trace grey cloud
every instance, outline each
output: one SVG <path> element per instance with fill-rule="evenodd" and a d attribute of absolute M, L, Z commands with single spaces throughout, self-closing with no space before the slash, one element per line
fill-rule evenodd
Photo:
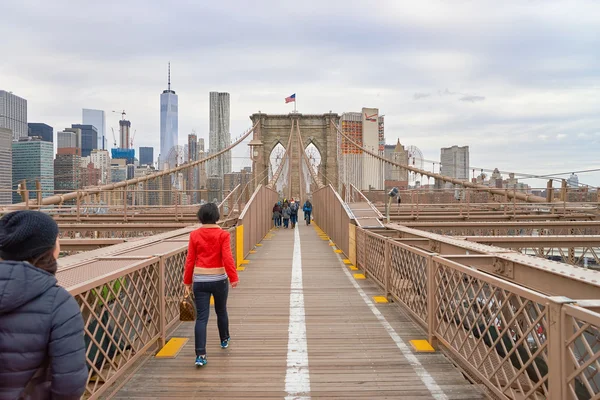
<path fill-rule="evenodd" d="M 418 100 L 430 97 L 432 95 L 428 93 L 414 93 L 413 98 L 414 100 Z"/>
<path fill-rule="evenodd" d="M 485 96 L 468 95 L 460 98 L 459 100 L 465 102 L 472 102 L 470 103 L 480 102 L 485 100 Z"/>

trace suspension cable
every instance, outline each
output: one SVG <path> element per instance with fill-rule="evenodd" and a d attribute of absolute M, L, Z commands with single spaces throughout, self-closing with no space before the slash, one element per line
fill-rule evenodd
<path fill-rule="evenodd" d="M 340 135 L 358 149 L 371 156 L 377 159 L 379 159 L 391 165 L 422 175 L 430 177 L 450 183 L 487 192 L 498 195 L 505 195 L 510 198 L 515 198 L 526 202 L 541 203 L 545 203 L 548 201 L 544 198 L 539 196 L 535 196 L 513 190 L 494 189 L 484 185 L 476 184 L 467 181 L 463 181 L 458 179 L 434 173 L 406 165 L 404 165 L 394 162 L 374 153 L 360 145 L 351 138 L 342 132 L 340 128 L 332 121 L 330 122 Z"/>

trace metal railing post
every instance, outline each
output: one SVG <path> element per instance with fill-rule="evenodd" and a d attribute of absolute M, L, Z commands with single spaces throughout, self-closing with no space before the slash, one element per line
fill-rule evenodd
<path fill-rule="evenodd" d="M 562 305 L 567 304 L 574 303 L 574 301 L 564 296 L 558 296 L 554 297 L 550 297 L 547 304 L 548 316 L 548 358 L 547 365 L 549 366 L 548 373 L 548 378 L 549 400 L 555 400 L 564 399 L 567 391 L 566 378 L 566 359 L 562 359 L 566 352 L 563 352 L 564 343 L 563 332 L 563 325 L 565 322 L 562 317 Z"/>
<path fill-rule="evenodd" d="M 42 189 L 41 184 L 39 180 L 36 180 L 35 183 L 36 183 L 36 187 L 37 199 L 38 210 L 40 210 L 42 205 Z"/>
<path fill-rule="evenodd" d="M 179 201 L 178 191 L 176 190 L 174 191 L 175 195 L 175 220 L 178 221 L 179 221 L 178 210 L 178 205 Z"/>
<path fill-rule="evenodd" d="M 128 220 L 127 216 L 127 212 L 128 194 L 127 185 L 126 185 L 123 190 L 123 197 L 124 209 L 123 207 L 124 213 L 124 221 L 127 222 Z"/>
<path fill-rule="evenodd" d="M 435 276 L 437 271 L 437 266 L 434 262 L 433 257 L 429 256 L 427 259 L 427 325 L 428 341 L 433 348 L 437 348 L 438 345 L 435 333 L 436 329 L 436 318 L 437 308 Z"/>
<path fill-rule="evenodd" d="M 386 239 L 384 242 L 384 277 L 385 295 L 388 300 L 391 296 L 391 245 L 390 243 L 391 239 Z"/>
<path fill-rule="evenodd" d="M 470 216 L 470 194 L 471 192 L 467 187 L 466 191 L 467 209 L 467 218 L 471 217 Z"/>
<path fill-rule="evenodd" d="M 159 349 L 163 347 L 166 343 L 166 327 L 167 323 L 166 318 L 166 294 L 165 296 L 166 288 L 166 278 L 165 257 L 161 256 L 159 259 L 159 304 L 160 322 L 159 327 L 160 331 L 159 344 Z"/>
<path fill-rule="evenodd" d="M 77 212 L 76 218 L 77 222 L 80 222 L 81 218 L 80 217 L 80 212 L 81 198 L 79 190 L 78 192 L 77 190 L 76 208 L 76 214 Z"/>

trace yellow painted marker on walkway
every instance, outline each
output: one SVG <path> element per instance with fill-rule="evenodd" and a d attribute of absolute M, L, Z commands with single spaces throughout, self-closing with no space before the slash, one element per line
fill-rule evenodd
<path fill-rule="evenodd" d="M 348 259 L 343 259 L 343 263 L 347 265 L 349 265 L 353 263 Z"/>
<path fill-rule="evenodd" d="M 410 340 L 410 342 L 416 352 L 435 352 L 435 350 L 430 344 L 427 340 Z"/>
<path fill-rule="evenodd" d="M 251 262 L 248 260 L 242 260 L 240 264 L 248 264 Z"/>
<path fill-rule="evenodd" d="M 389 303 L 388 299 L 384 296 L 373 296 L 373 301 L 374 299 L 375 303 Z"/>
<path fill-rule="evenodd" d="M 249 254 L 250 253 L 251 254 L 255 254 L 256 252 L 256 250 L 250 250 Z"/>
<path fill-rule="evenodd" d="M 358 268 L 357 267 L 353 265 L 349 265 L 349 269 L 353 271 L 356 271 L 360 269 Z"/>
<path fill-rule="evenodd" d="M 239 268 L 238 266 L 236 270 L 239 271 L 244 271 L 245 269 L 245 267 L 241 266 Z"/>
<path fill-rule="evenodd" d="M 360 280 L 362 279 L 366 279 L 365 275 L 360 273 L 357 273 L 353 274 L 354 278 Z"/>
<path fill-rule="evenodd" d="M 342 253 L 342 250 L 336 249 L 335 248 L 334 252 L 339 254 Z"/>
<path fill-rule="evenodd" d="M 188 338 L 174 338 L 176 337 L 170 339 L 164 347 L 156 354 L 155 358 L 175 358 L 188 340 Z"/>

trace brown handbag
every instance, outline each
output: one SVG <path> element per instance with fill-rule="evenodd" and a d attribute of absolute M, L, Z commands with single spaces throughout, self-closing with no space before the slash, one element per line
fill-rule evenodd
<path fill-rule="evenodd" d="M 180 311 L 180 315 L 179 317 L 180 321 L 196 321 L 196 309 L 193 297 L 189 293 L 185 293 L 183 298 L 180 303 L 179 309 Z"/>

